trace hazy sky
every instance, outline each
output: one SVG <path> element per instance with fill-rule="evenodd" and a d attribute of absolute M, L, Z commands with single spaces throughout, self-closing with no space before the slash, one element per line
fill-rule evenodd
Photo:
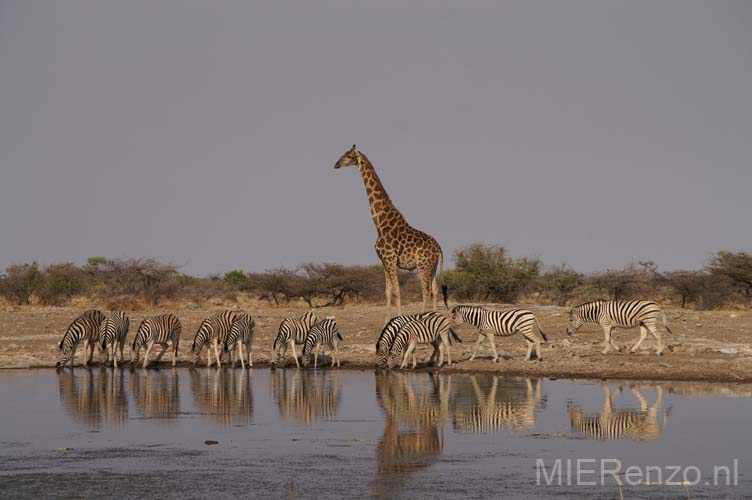
<path fill-rule="evenodd" d="M 354 142 L 372 160 L 393 201 L 412 225 L 435 236 L 448 256 L 463 245 L 478 241 L 503 244 L 516 256 L 538 256 L 551 265 L 565 261 L 581 271 L 618 267 L 642 259 L 654 259 L 661 269 L 698 268 L 715 249 L 752 250 L 752 2 L 660 1 L 379 2 L 113 1 L 0 1 L 0 268 L 16 261 L 84 261 L 87 256 L 156 257 L 184 266 L 186 272 L 204 274 L 239 268 L 257 270 L 312 260 L 357 264 L 378 263 L 373 246 L 376 237 L 358 170 L 333 170 L 334 161 Z"/>

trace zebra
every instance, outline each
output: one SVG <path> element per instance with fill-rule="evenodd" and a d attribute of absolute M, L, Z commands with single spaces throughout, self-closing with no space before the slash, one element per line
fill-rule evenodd
<path fill-rule="evenodd" d="M 453 420 L 454 429 L 461 432 L 482 433 L 494 432 L 500 429 L 527 430 L 534 427 L 536 419 L 536 410 L 542 407 L 541 386 L 541 379 L 537 379 L 534 384 L 532 379 L 511 379 L 503 376 L 483 377 L 460 375 L 459 380 L 459 394 L 472 394 L 473 398 L 463 398 L 454 405 Z"/>
<path fill-rule="evenodd" d="M 144 319 L 139 326 L 131 348 L 131 362 L 138 363 L 140 350 L 142 346 L 145 348 L 145 355 L 143 365 L 144 368 L 148 367 L 149 355 L 154 344 L 160 344 L 162 350 L 157 357 L 157 362 L 167 350 L 167 342 L 170 341 L 173 348 L 173 352 L 172 367 L 176 365 L 177 356 L 182 327 L 178 318 L 172 314 L 165 314 Z"/>
<path fill-rule="evenodd" d="M 117 368 L 116 350 L 120 350 L 120 361 L 123 362 L 123 351 L 130 323 L 129 319 L 125 313 L 121 311 L 116 311 L 109 314 L 99 326 L 99 339 L 101 342 L 101 350 L 106 352 L 108 362 L 112 356 L 113 367 Z"/>
<path fill-rule="evenodd" d="M 604 344 L 603 354 L 607 354 L 612 345 L 619 352 L 620 348 L 611 338 L 611 333 L 614 327 L 629 328 L 640 326 L 640 338 L 629 351 L 634 353 L 645 339 L 649 330 L 656 340 L 657 346 L 656 355 L 662 355 L 663 347 L 661 337 L 657 329 L 657 320 L 660 314 L 666 330 L 671 333 L 665 314 L 655 302 L 643 300 L 622 301 L 598 300 L 579 305 L 570 310 L 569 325 L 567 329 L 567 335 L 572 335 L 585 323 L 597 323 L 602 327 L 604 334 Z"/>
<path fill-rule="evenodd" d="M 343 341 L 334 317 L 328 317 L 323 320 L 315 324 L 308 332 L 305 339 L 301 360 L 303 367 L 309 366 L 311 352 L 314 351 L 314 368 L 317 368 L 317 360 L 320 349 L 325 345 L 330 349 L 332 368 L 335 364 L 340 368 L 340 359 L 337 340 Z"/>
<path fill-rule="evenodd" d="M 99 327 L 105 316 L 101 311 L 94 309 L 84 312 L 70 324 L 59 344 L 60 358 L 55 367 L 64 367 L 69 360 L 72 368 L 77 347 L 79 342 L 83 341 L 84 347 L 84 359 L 83 366 L 87 366 L 92 359 L 96 342 L 97 343 L 99 335 Z"/>
<path fill-rule="evenodd" d="M 280 324 L 278 334 L 273 343 L 272 358 L 272 365 L 273 369 L 282 359 L 282 365 L 284 368 L 287 348 L 291 347 L 297 368 L 300 366 L 295 348 L 295 344 L 304 344 L 308 331 L 318 322 L 318 318 L 314 312 L 309 311 L 297 318 L 285 318 Z"/>
<path fill-rule="evenodd" d="M 637 388 L 632 388 L 632 392 L 640 403 L 640 409 L 614 409 L 611 392 L 607 384 L 603 384 L 604 398 L 604 407 L 601 413 L 586 413 L 573 401 L 568 401 L 567 407 L 571 422 L 572 431 L 591 439 L 605 440 L 626 439 L 644 441 L 656 440 L 667 425 L 670 408 L 666 409 L 661 424 L 658 413 L 662 402 L 662 388 L 658 385 L 656 401 L 650 407 Z M 621 386 L 616 391 L 617 397 L 621 391 Z"/>
<path fill-rule="evenodd" d="M 226 310 L 208 317 L 203 320 L 199 327 L 191 345 L 191 352 L 195 354 L 193 364 L 195 367 L 199 360 L 201 352 L 205 344 L 210 342 L 213 346 L 218 368 L 221 367 L 221 362 L 219 349 L 219 345 L 224 345 L 226 339 L 230 331 L 233 322 L 241 312 L 234 310 Z M 212 367 L 211 352 L 211 346 L 207 346 L 207 367 Z"/>
<path fill-rule="evenodd" d="M 531 311 L 523 309 L 512 309 L 503 311 L 488 309 L 481 306 L 465 305 L 457 305 L 452 310 L 452 318 L 454 322 L 462 322 L 470 324 L 478 328 L 480 333 L 477 339 L 473 353 L 470 358 L 470 362 L 474 360 L 483 338 L 487 338 L 491 347 L 494 363 L 498 362 L 500 356 L 496 350 L 494 335 L 503 337 L 512 335 L 516 333 L 521 333 L 527 342 L 527 348 L 526 360 L 531 360 L 533 347 L 535 347 L 536 356 L 538 360 L 542 362 L 541 343 L 547 343 L 547 338 L 535 316 Z M 532 327 L 537 326 L 540 336 L 536 335 Z"/>
<path fill-rule="evenodd" d="M 224 344 L 224 351 L 232 354 L 232 367 L 234 367 L 239 356 L 242 368 L 245 369 L 245 365 L 242 346 L 245 345 L 248 355 L 248 363 L 249 367 L 253 367 L 252 358 L 252 341 L 254 332 L 255 322 L 251 315 L 244 313 L 238 315 L 233 322 Z"/>
<path fill-rule="evenodd" d="M 379 336 L 376 344 L 377 368 L 387 368 L 389 351 L 400 329 L 411 320 L 418 319 L 423 319 L 433 315 L 439 315 L 440 313 L 431 311 L 412 315 L 400 315 L 393 318 L 384 326 Z"/>
<path fill-rule="evenodd" d="M 402 327 L 394 340 L 389 352 L 388 365 L 392 369 L 402 357 L 400 368 L 404 368 L 411 354 L 413 362 L 412 368 L 416 368 L 417 362 L 414 352 L 417 344 L 431 343 L 439 352 L 437 359 L 439 367 L 443 365 L 444 351 L 447 350 L 448 363 L 451 367 L 451 359 L 449 337 L 453 336 L 457 341 L 463 342 L 451 329 L 449 319 L 439 314 L 420 319 L 415 319 L 408 322 Z"/>

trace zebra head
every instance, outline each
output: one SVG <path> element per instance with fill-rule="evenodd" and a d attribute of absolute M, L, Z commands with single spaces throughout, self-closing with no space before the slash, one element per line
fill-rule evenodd
<path fill-rule="evenodd" d="M 72 350 L 71 346 L 65 344 L 65 339 L 59 343 L 60 359 L 56 364 L 56 368 L 62 367 L 71 360 L 71 354 Z"/>
<path fill-rule="evenodd" d="M 383 345 L 377 347 L 377 359 L 376 364 L 377 368 L 387 368 L 389 363 L 389 350 L 387 346 Z"/>
<path fill-rule="evenodd" d="M 573 334 L 582 326 L 584 322 L 582 317 L 580 308 L 575 308 L 570 310 L 569 315 L 569 324 L 566 331 L 567 335 L 571 336 Z"/>
<path fill-rule="evenodd" d="M 453 323 L 458 324 L 463 323 L 467 323 L 474 324 L 473 319 L 470 314 L 472 311 L 471 307 L 459 305 L 454 307 L 451 311 L 451 316 Z"/>
<path fill-rule="evenodd" d="M 349 150 L 344 153 L 334 165 L 334 169 L 338 169 L 355 165 L 359 165 L 361 161 L 360 153 L 354 144 Z"/>
<path fill-rule="evenodd" d="M 392 369 L 398 366 L 401 362 L 403 349 L 402 345 L 396 345 L 388 352 L 388 357 L 386 363 L 387 368 Z"/>

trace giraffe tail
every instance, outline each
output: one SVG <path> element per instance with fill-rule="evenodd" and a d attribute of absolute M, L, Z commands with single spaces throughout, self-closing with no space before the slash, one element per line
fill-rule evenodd
<path fill-rule="evenodd" d="M 442 279 L 441 287 L 443 299 L 444 304 L 446 309 L 449 309 L 448 304 L 448 287 L 445 282 L 444 283 Z M 440 267 L 439 276 L 443 275 L 443 251 L 440 252 L 439 263 Z"/>

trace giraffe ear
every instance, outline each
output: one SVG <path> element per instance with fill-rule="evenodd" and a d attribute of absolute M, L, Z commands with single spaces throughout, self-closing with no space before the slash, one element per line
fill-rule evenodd
<path fill-rule="evenodd" d="M 353 151 L 357 151 L 357 148 L 355 144 L 353 144 L 352 149 Z"/>

